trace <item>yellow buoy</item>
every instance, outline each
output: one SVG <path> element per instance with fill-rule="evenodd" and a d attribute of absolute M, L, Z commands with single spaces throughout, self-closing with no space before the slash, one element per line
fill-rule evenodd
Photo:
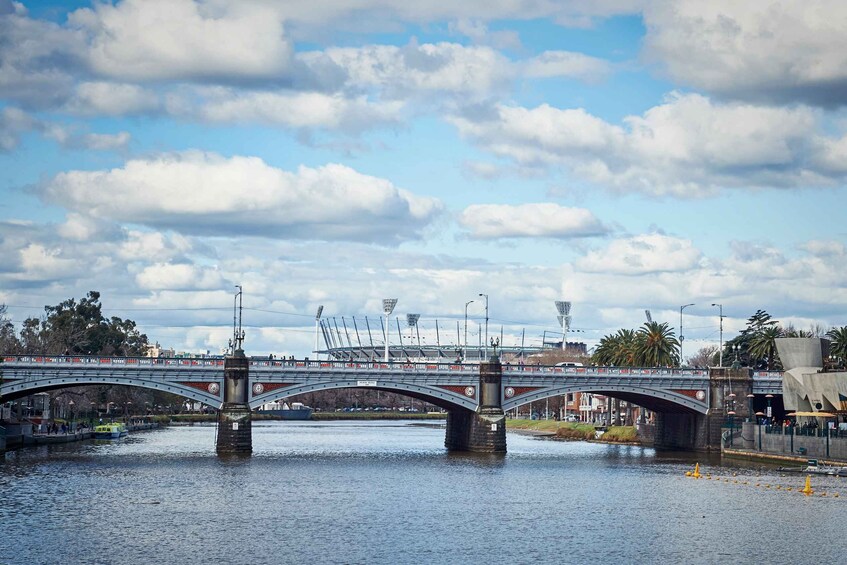
<path fill-rule="evenodd" d="M 698 478 L 697 479 L 701 478 L 701 475 L 699 471 L 699 462 L 695 464 L 694 472 L 690 475 L 694 478 Z"/>
<path fill-rule="evenodd" d="M 833 494 L 833 497 L 838 498 L 839 496 L 839 492 L 838 494 L 837 492 Z"/>
<path fill-rule="evenodd" d="M 811 486 L 811 475 L 807 475 L 804 488 L 799 492 L 801 492 L 806 495 L 810 495 L 814 493 L 814 491 Z"/>
<path fill-rule="evenodd" d="M 786 487 L 787 492 L 788 491 L 792 491 L 793 489 L 793 488 L 789 486 L 790 487 Z"/>

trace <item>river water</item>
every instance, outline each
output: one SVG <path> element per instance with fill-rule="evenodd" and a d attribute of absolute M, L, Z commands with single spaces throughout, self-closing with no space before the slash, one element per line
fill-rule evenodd
<path fill-rule="evenodd" d="M 556 441 L 509 433 L 507 456 L 477 456 L 447 453 L 443 448 L 444 428 L 405 422 L 255 422 L 251 459 L 220 459 L 214 453 L 215 428 L 210 426 L 174 427 L 136 434 L 115 442 L 90 441 L 9 452 L 0 466 L 0 564 L 16 564 L 373 563 L 832 563 L 844 562 L 847 479 L 813 477 L 813 486 L 828 497 L 802 495 L 782 489 L 802 487 L 803 475 L 783 476 L 760 465 L 727 464 L 688 454 L 658 454 L 650 448 Z M 685 479 L 697 459 L 705 471 L 730 481 Z"/>

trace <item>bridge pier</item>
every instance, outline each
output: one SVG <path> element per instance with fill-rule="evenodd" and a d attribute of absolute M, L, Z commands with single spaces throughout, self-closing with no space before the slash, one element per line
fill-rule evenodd
<path fill-rule="evenodd" d="M 747 396 L 753 389 L 753 381 L 749 369 L 713 368 L 709 371 L 710 405 L 706 414 L 690 412 L 656 412 L 655 447 L 659 449 L 675 449 L 705 451 L 721 451 L 722 430 L 727 420 L 727 412 L 735 412 L 734 418 L 739 430 L 744 419 L 753 418 Z"/>
<path fill-rule="evenodd" d="M 479 390 L 479 404 L 476 412 L 459 408 L 448 411 L 447 426 L 445 438 L 445 447 L 449 450 L 488 453 L 506 453 L 506 443 L 505 415 L 502 406 L 502 366 L 499 359 L 495 354 L 489 361 L 480 363 Z"/>
<path fill-rule="evenodd" d="M 218 414 L 218 426 L 216 444 L 216 450 L 219 455 L 250 455 L 252 451 L 251 411 L 248 403 L 249 369 L 249 361 L 242 350 L 238 348 L 233 355 L 225 357 L 224 372 L 224 401 Z"/>

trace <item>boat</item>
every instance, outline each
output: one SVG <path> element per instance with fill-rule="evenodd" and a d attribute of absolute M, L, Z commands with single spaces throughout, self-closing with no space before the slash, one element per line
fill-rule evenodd
<path fill-rule="evenodd" d="M 127 435 L 128 431 L 124 423 L 117 422 L 112 423 L 98 425 L 94 429 L 94 439 L 116 439 Z"/>
<path fill-rule="evenodd" d="M 272 402 L 261 406 L 257 412 L 259 414 L 272 416 L 284 420 L 310 420 L 314 409 L 299 402 L 294 402 L 290 405 L 285 402 Z"/>
<path fill-rule="evenodd" d="M 779 467 L 777 471 L 786 472 L 791 472 L 812 474 L 836 476 L 843 477 L 847 477 L 847 466 L 841 466 L 819 465 L 817 459 L 808 459 L 806 467 Z"/>

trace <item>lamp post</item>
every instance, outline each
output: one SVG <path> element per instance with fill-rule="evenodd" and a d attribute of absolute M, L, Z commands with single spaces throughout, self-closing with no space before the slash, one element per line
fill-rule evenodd
<path fill-rule="evenodd" d="M 480 293 L 479 296 L 485 298 L 485 339 L 484 343 L 485 353 L 484 353 L 486 360 L 488 357 L 487 353 L 488 343 L 488 332 L 489 310 L 489 298 L 487 294 Z"/>
<path fill-rule="evenodd" d="M 75 402 L 71 399 L 68 404 L 69 406 L 71 417 L 71 421 L 70 428 L 72 429 L 74 426 L 74 419 L 75 421 L 74 414 L 74 408 Z"/>
<path fill-rule="evenodd" d="M 712 303 L 712 306 L 716 306 L 719 307 L 719 342 L 720 343 L 719 348 L 719 368 L 722 368 L 722 360 L 723 342 L 722 337 L 723 323 L 722 304 Z"/>
<path fill-rule="evenodd" d="M 772 427 L 773 424 L 771 418 L 772 420 L 772 408 L 771 404 L 773 396 L 772 394 L 766 394 L 767 404 L 766 413 L 768 420 L 769 418 L 769 423 Z"/>
<path fill-rule="evenodd" d="M 688 307 L 694 305 L 694 303 L 691 303 L 680 306 L 680 321 L 679 342 L 679 346 L 680 366 L 682 366 L 684 362 L 683 359 L 683 353 L 682 355 L 684 338 L 683 331 L 683 310 Z"/>
<path fill-rule="evenodd" d="M 748 422 L 753 422 L 755 421 L 753 417 L 753 403 L 754 395 L 751 393 L 747 395 L 748 401 Z"/>
<path fill-rule="evenodd" d="M 466 357 L 467 353 L 467 336 L 468 314 L 468 308 L 469 304 L 473 303 L 475 300 L 470 300 L 465 303 L 464 318 L 464 338 L 463 357 L 463 361 Z"/>
<path fill-rule="evenodd" d="M 729 416 L 730 432 L 730 447 L 733 447 L 734 424 L 734 421 L 735 411 L 730 410 L 732 411 L 727 412 L 728 418 Z"/>
<path fill-rule="evenodd" d="M 320 361 L 320 357 L 318 352 L 318 348 L 319 326 L 321 317 L 324 306 L 323 305 L 319 305 L 316 312 L 315 321 L 315 348 L 314 346 L 315 354 L 315 358 Z"/>
<path fill-rule="evenodd" d="M 385 340 L 384 359 L 387 364 L 389 361 L 389 332 L 388 334 L 389 327 L 389 316 L 393 311 L 399 299 L 393 298 L 391 299 L 383 299 L 383 308 L 385 316 L 384 338 Z"/>
<path fill-rule="evenodd" d="M 763 450 L 762 449 L 762 426 L 757 421 L 758 435 L 758 439 L 759 451 Z M 764 416 L 764 413 L 760 412 L 756 412 L 755 414 L 757 417 Z M 793 434 L 791 440 L 791 453 L 794 453 L 793 446 Z"/>

